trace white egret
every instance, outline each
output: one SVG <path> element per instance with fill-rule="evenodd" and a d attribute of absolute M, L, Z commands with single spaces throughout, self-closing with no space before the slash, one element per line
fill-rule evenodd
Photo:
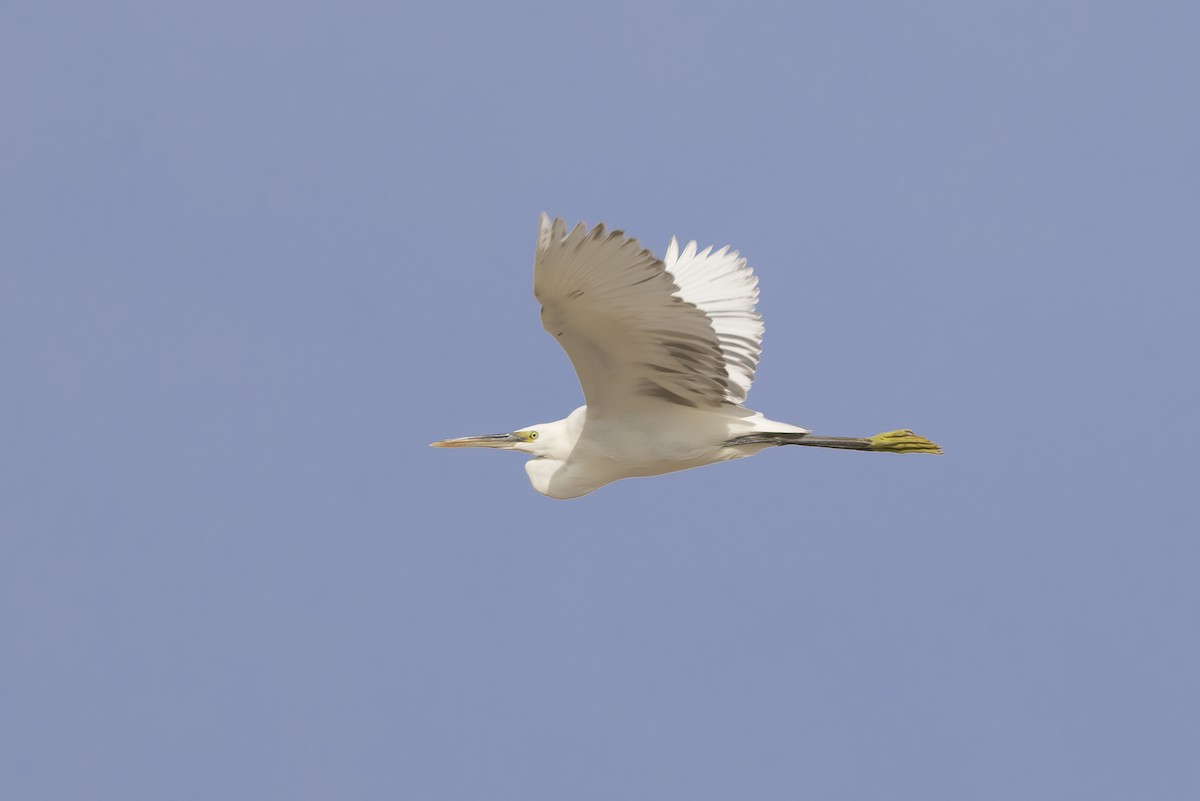
<path fill-rule="evenodd" d="M 863 438 L 820 436 L 798 426 L 773 421 L 743 406 L 761 353 L 762 322 L 754 307 L 758 298 L 757 279 L 738 251 L 698 249 L 694 241 L 681 249 L 673 237 L 662 261 L 621 231 L 608 231 L 602 223 L 589 230 L 582 222 L 569 231 L 562 218 L 550 221 L 544 213 L 540 219 L 534 270 L 534 294 L 542 306 L 542 326 L 561 344 L 576 369 L 586 403 L 560 421 L 532 425 L 510 433 L 442 440 L 431 445 L 440 448 L 485 447 L 519 451 L 535 457 L 525 464 L 532 485 L 538 492 L 557 499 L 577 498 L 621 478 L 651 476 L 751 456 L 772 445 L 798 445 L 895 453 L 942 453 L 938 445 L 905 429 Z"/>

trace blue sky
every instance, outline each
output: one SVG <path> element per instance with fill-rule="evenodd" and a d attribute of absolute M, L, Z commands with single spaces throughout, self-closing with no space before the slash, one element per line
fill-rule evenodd
<path fill-rule="evenodd" d="M 1195 100 L 1200 14 L 1192 4 L 1067 2 L 543 5 L 347 3 L 12 3 L 0 7 L 0 360 L 4 427 L 0 458 L 0 796 L 17 799 L 532 799 L 1182 799 L 1200 795 L 1200 655 L 1195 443 L 1200 107 Z M 513 454 L 430 451 L 429 441 L 559 419 L 582 401 L 567 358 L 541 329 L 530 287 L 537 213 L 621 226 L 660 254 L 671 235 L 740 248 L 760 275 L 768 334 L 749 406 L 825 434 L 854 435 L 910 426 L 944 445 L 943 459 L 782 449 L 740 463 L 615 484 L 572 503 L 537 496 Z"/>

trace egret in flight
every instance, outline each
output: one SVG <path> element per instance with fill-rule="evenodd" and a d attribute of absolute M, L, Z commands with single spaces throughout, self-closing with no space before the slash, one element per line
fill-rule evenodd
<path fill-rule="evenodd" d="M 694 240 L 681 249 L 673 237 L 662 260 L 623 233 L 600 224 L 590 230 L 581 222 L 569 231 L 564 221 L 541 215 L 534 268 L 534 289 L 544 328 L 564 348 L 577 373 L 586 404 L 559 421 L 533 425 L 508 433 L 443 440 L 431 444 L 441 448 L 484 447 L 517 451 L 533 456 L 525 465 L 534 490 L 556 499 L 577 498 L 622 478 L 652 476 L 751 456 L 770 446 L 795 445 L 894 453 L 941 453 L 940 446 L 908 430 L 891 431 L 864 438 L 820 436 L 800 427 L 771 420 L 743 405 L 760 357 L 763 324 L 754 307 L 758 298 L 757 279 L 741 254 L 728 248 L 698 250 Z"/>

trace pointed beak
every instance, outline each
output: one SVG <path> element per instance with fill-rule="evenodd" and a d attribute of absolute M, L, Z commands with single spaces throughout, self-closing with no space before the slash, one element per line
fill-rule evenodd
<path fill-rule="evenodd" d="M 502 434 L 482 435 L 443 440 L 431 443 L 430 447 L 445 448 L 466 448 L 470 447 L 509 448 L 523 440 L 512 434 L 506 433 Z"/>

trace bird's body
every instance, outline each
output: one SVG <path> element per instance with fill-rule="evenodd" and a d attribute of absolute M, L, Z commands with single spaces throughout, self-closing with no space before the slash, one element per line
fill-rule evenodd
<path fill-rule="evenodd" d="M 540 456 L 525 463 L 533 488 L 554 498 L 575 498 L 621 478 L 653 476 L 750 456 L 769 445 L 765 443 L 733 445 L 727 443 L 740 437 L 759 432 L 806 434 L 805 429 L 768 420 L 757 413 L 736 405 L 700 409 L 672 407 L 659 401 L 614 418 L 589 414 L 588 406 L 579 407 L 563 421 L 529 427 L 540 434 L 526 451 Z"/>
<path fill-rule="evenodd" d="M 758 297 L 756 277 L 736 251 L 698 251 L 693 241 L 681 251 L 673 238 L 662 262 L 620 231 L 608 232 L 602 224 L 588 231 L 582 223 L 569 232 L 562 220 L 541 217 L 535 266 L 535 295 L 542 304 L 543 326 L 560 342 L 576 368 L 587 403 L 562 420 L 504 434 L 439 441 L 437 447 L 494 447 L 517 450 L 534 456 L 525 467 L 535 490 L 558 499 L 576 498 L 621 478 L 651 476 L 746 457 L 772 445 L 790 444 L 897 452 L 941 452 L 936 445 L 905 430 L 869 438 L 815 437 L 806 429 L 768 419 L 742 405 L 752 381 L 761 350 L 762 322 L 754 308 Z"/>

